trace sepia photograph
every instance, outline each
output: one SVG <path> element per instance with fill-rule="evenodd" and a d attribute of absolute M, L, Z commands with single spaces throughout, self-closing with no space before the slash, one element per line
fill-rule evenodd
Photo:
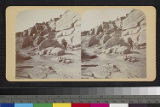
<path fill-rule="evenodd" d="M 125 78 L 146 78 L 146 27 L 147 23 L 146 22 L 146 18 L 143 12 L 139 10 L 133 9 L 116 9 L 112 8 L 114 9 L 104 9 L 92 10 L 85 13 L 82 18 L 82 27 L 83 31 L 81 32 L 82 40 L 82 79 L 100 79 Z"/>
<path fill-rule="evenodd" d="M 27 79 L 25 78 L 34 79 L 46 79 L 50 78 L 65 79 L 81 78 L 81 48 L 80 17 L 78 14 L 70 10 L 27 10 L 29 11 L 24 11 L 18 14 L 16 18 L 16 73 L 16 78 L 19 79 Z"/>
<path fill-rule="evenodd" d="M 78 6 L 80 7 L 72 6 L 48 6 L 50 7 L 42 6 L 11 6 L 6 9 L 6 77 L 8 81 L 107 81 L 145 81 L 154 81 L 156 77 L 156 10 L 151 6 L 126 6 L 128 7 L 120 6 Z"/>

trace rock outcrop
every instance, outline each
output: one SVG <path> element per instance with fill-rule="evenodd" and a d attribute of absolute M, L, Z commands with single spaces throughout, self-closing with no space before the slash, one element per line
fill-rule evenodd
<path fill-rule="evenodd" d="M 142 46 L 146 45 L 146 20 L 145 15 L 142 11 L 133 9 L 135 10 L 133 10 L 125 16 L 118 18 L 115 20 L 107 22 L 103 22 L 98 26 L 88 31 L 85 31 L 81 33 L 82 39 L 82 49 L 97 47 L 99 47 L 105 50 L 106 50 L 107 53 L 120 53 L 125 54 L 129 53 L 131 48 L 133 48 L 133 47 L 138 49 L 141 45 Z M 129 40 L 130 38 L 130 42 Z"/>
<path fill-rule="evenodd" d="M 31 47 L 34 47 L 40 50 L 42 50 L 49 47 L 59 48 L 63 48 L 61 41 L 64 39 L 67 41 L 67 45 L 72 46 L 74 46 L 73 47 L 78 45 L 81 44 L 80 26 L 80 16 L 76 13 L 72 11 L 68 10 L 63 13 L 63 14 L 56 18 L 54 18 L 46 22 L 40 23 L 36 23 L 34 26 L 27 29 L 22 32 L 17 32 L 16 35 L 16 46 L 20 49 Z"/>

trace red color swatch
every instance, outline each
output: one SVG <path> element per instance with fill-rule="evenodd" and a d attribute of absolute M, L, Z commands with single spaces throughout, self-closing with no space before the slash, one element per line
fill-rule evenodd
<path fill-rule="evenodd" d="M 88 103 L 72 103 L 72 107 L 90 107 L 90 104 Z"/>

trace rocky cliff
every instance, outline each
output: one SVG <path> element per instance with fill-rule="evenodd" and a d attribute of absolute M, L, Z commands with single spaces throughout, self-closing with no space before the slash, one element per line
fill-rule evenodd
<path fill-rule="evenodd" d="M 16 47 L 17 49 L 21 49 L 30 47 L 34 47 L 39 49 L 40 50 L 44 49 L 48 47 L 63 48 L 62 43 L 61 43 L 63 38 L 64 39 L 67 41 L 68 46 L 75 46 L 80 44 L 81 43 L 80 30 L 80 18 L 78 14 L 72 11 L 68 10 L 63 13 L 63 14 L 56 18 L 52 18 L 52 19 L 46 22 L 40 23 L 36 23 L 34 26 L 27 29 L 22 32 L 17 32 L 16 35 Z"/>
<path fill-rule="evenodd" d="M 133 47 L 138 49 L 139 48 L 144 47 L 146 43 L 146 19 L 144 13 L 139 10 L 134 10 L 122 17 L 120 17 L 115 20 L 107 22 L 104 22 L 96 27 L 89 30 L 90 31 L 85 31 L 81 33 L 82 39 L 82 49 L 90 48 L 94 48 L 97 47 L 102 50 L 102 48 L 105 52 L 114 53 L 129 53 L 131 48 L 133 48 L 129 45 L 133 44 Z"/>

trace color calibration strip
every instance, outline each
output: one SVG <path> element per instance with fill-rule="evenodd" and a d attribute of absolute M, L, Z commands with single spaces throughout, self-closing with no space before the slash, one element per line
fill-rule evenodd
<path fill-rule="evenodd" d="M 119 103 L 109 104 L 103 103 L 105 104 L 101 103 L 90 103 L 92 104 L 86 103 L 71 103 L 73 104 L 69 103 L 52 103 L 54 104 L 50 103 L 13 103 L 15 104 L 11 103 L 2 103 L 1 102 L 0 107 L 160 107 L 160 104 L 125 104 Z"/>

